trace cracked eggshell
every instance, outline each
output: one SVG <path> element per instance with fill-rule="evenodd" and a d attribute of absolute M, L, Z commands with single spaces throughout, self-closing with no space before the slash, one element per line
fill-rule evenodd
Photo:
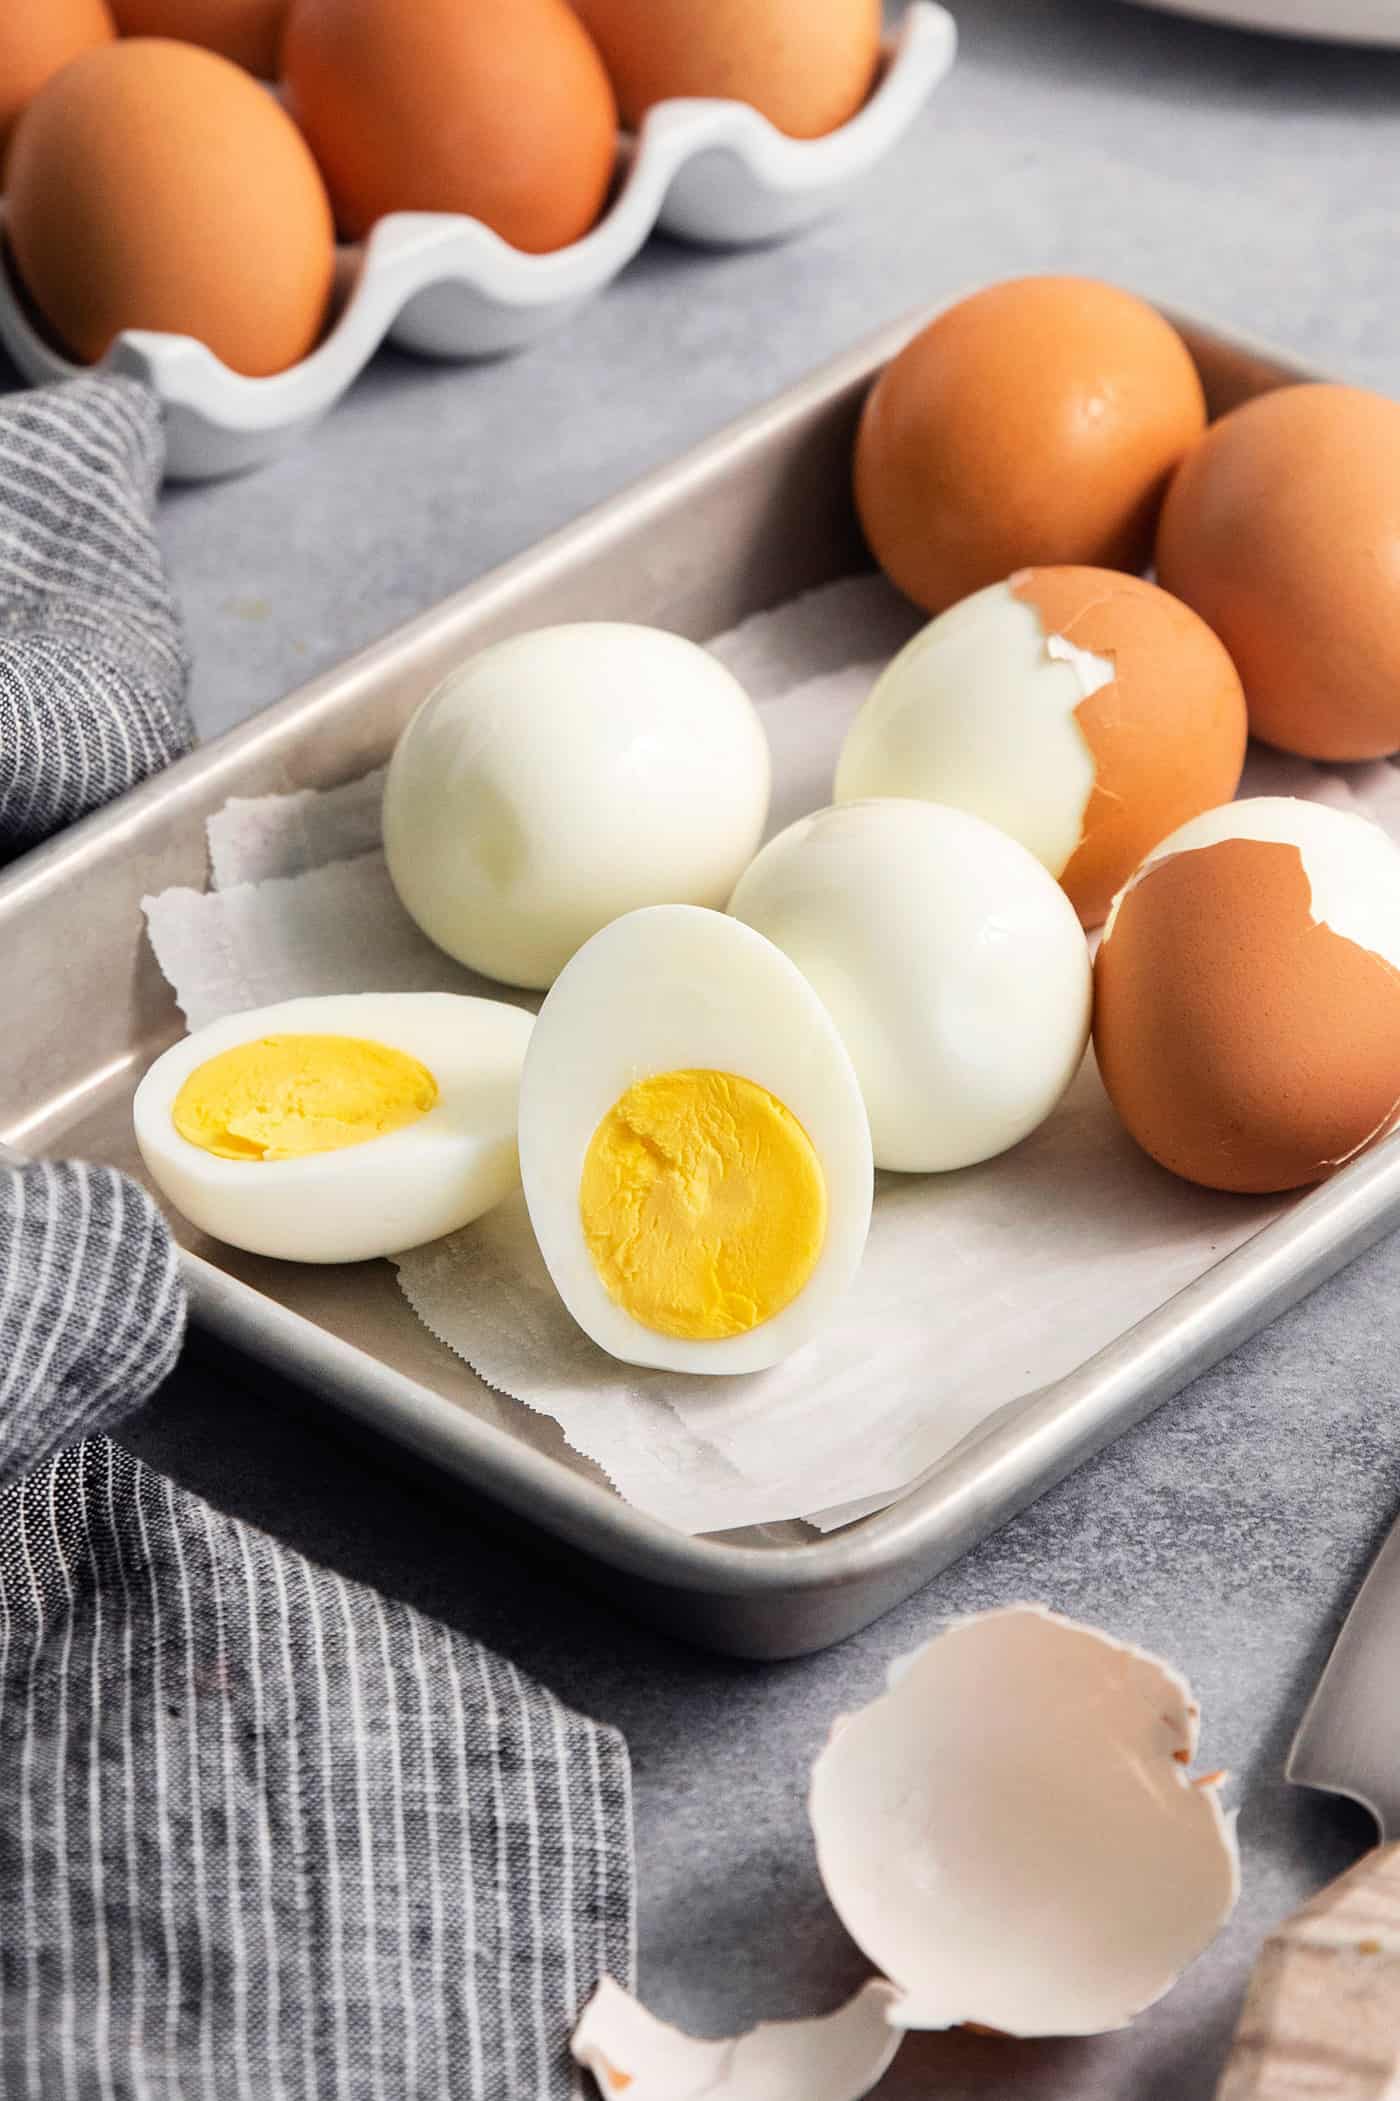
<path fill-rule="evenodd" d="M 858 2101 L 873 2088 L 894 2056 L 901 2038 L 886 2018 L 894 1992 L 883 1979 L 872 1980 L 834 2014 L 810 2019 L 765 2023 L 736 2038 L 701 2041 L 659 2020 L 611 1979 L 605 1977 L 585 2009 L 571 2042 L 574 2059 L 591 2073 L 605 2101 L 743 2101 Z"/>
<path fill-rule="evenodd" d="M 1095 1046 L 1106 1089 L 1130 1133 L 1158 1162 L 1191 1181 L 1230 1191 L 1271 1194 L 1320 1181 L 1394 1126 L 1400 1106 L 1400 849 L 1370 820 L 1309 801 L 1257 797 L 1205 814 L 1164 840 L 1115 901 L 1096 963 Z"/>
<path fill-rule="evenodd" d="M 1112 570 L 1061 565 L 1024 570 L 954 606 L 912 639 L 882 675 L 848 733 L 836 772 L 836 801 L 879 795 L 915 796 L 971 811 L 1021 841 L 1062 884 L 1085 927 L 1100 925 L 1119 886 L 1155 844 L 1187 819 L 1232 797 L 1240 779 L 1247 739 L 1244 690 L 1224 646 L 1191 609 L 1150 583 Z"/>
<path fill-rule="evenodd" d="M 969 2022 L 1019 2036 L 1089 2034 L 1120 2027 L 1161 1996 L 1222 1927 L 1239 1894 L 1233 1819 L 1220 1805 L 1213 1776 L 1192 1780 L 1199 1713 L 1181 1676 L 1151 1655 L 1030 1604 L 958 1621 L 901 1667 L 885 1695 L 837 1724 L 814 1769 L 809 1810 L 827 1894 L 855 1941 L 898 1987 L 888 2018 L 901 2028 L 939 2029 Z"/>

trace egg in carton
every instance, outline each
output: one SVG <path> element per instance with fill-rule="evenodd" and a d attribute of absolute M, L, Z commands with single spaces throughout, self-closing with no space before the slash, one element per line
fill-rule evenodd
<path fill-rule="evenodd" d="M 237 373 L 194 338 L 144 330 L 124 330 L 101 360 L 100 369 L 129 373 L 151 384 L 166 408 L 167 473 L 176 480 L 198 480 L 240 472 L 278 456 L 334 406 L 385 339 L 428 358 L 471 359 L 518 351 L 560 325 L 615 278 L 657 229 L 694 245 L 758 246 L 792 234 L 832 212 L 904 135 L 954 61 L 957 36 L 952 16 L 934 0 L 913 0 L 896 32 L 885 40 L 876 87 L 855 117 L 823 137 L 789 138 L 752 107 L 732 100 L 684 99 L 658 104 L 620 145 L 615 189 L 601 219 L 583 238 L 550 253 L 530 254 L 511 246 L 478 220 L 447 213 L 393 212 L 377 222 L 366 241 L 340 250 L 329 321 L 314 351 L 284 371 L 256 378 Z M 0 341 L 25 378 L 36 385 L 72 377 L 80 370 L 41 330 L 6 249 L 0 269 Z"/>

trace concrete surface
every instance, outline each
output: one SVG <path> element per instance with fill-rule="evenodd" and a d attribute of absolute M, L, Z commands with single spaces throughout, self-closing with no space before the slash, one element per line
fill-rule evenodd
<path fill-rule="evenodd" d="M 238 483 L 172 492 L 163 506 L 163 537 L 196 648 L 195 712 L 206 734 L 228 725 L 591 504 L 906 308 L 980 279 L 1045 267 L 1097 272 L 1270 338 L 1341 374 L 1400 392 L 1392 170 L 1400 150 L 1400 57 L 1255 39 L 1105 0 L 960 0 L 963 60 L 917 131 L 844 217 L 790 247 L 748 255 L 697 255 L 659 242 L 564 333 L 517 361 L 463 370 L 383 356 L 317 435 L 282 463 Z M 1170 1998 L 1131 2031 L 1086 2044 L 1016 2045 L 959 2037 L 910 2044 L 879 2093 L 928 2101 L 992 2095 L 1051 2101 L 1188 2101 L 1211 2092 L 1248 1964 L 1264 1930 L 1369 1841 L 1362 1814 L 1280 1784 L 1282 1752 L 1346 1603 L 1400 1496 L 1400 1241 L 1382 1247 L 886 1621 L 828 1656 L 775 1668 L 729 1666 L 640 1631 L 377 1464 L 277 1394 L 234 1399 L 192 1366 L 138 1426 L 133 1440 L 151 1460 L 328 1561 L 483 1635 L 630 1737 L 636 1768 L 643 1988 L 656 2010 L 707 2031 L 831 2006 L 864 1969 L 820 1895 L 805 1822 L 805 1771 L 834 1714 L 876 1690 L 885 1665 L 957 1610 L 1034 1595 L 1161 1650 L 1191 1675 L 1204 1706 L 1204 1757 L 1234 1770 L 1246 1891 L 1235 1925 Z"/>

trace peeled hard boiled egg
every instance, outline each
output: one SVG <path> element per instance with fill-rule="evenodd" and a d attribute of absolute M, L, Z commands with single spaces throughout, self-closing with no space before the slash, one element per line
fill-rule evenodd
<path fill-rule="evenodd" d="M 826 0 L 816 9 L 805 0 L 709 0 L 698 9 L 692 0 L 575 0 L 575 5 L 602 52 L 625 120 L 635 128 L 652 105 L 671 97 L 723 97 L 747 102 L 765 114 L 778 130 L 803 139 L 828 133 L 855 115 L 871 89 L 879 54 L 881 18 L 880 0 Z"/>
<path fill-rule="evenodd" d="M 61 344 L 80 361 L 97 361 L 126 328 L 166 331 L 196 337 L 236 372 L 261 377 L 282 371 L 312 350 L 324 322 L 335 268 L 333 225 L 325 188 L 305 143 L 276 100 L 241 68 L 205 49 L 161 39 L 131 39 L 100 46 L 69 65 L 34 98 L 16 127 L 7 164 L 6 229 L 24 285 Z"/>
<path fill-rule="evenodd" d="M 539 253 L 564 247 L 586 234 L 605 204 L 616 163 L 616 107 L 602 60 L 573 9 L 559 0 L 295 0 L 283 39 L 282 62 L 290 106 L 324 171 L 343 232 L 361 238 L 382 215 L 398 211 L 462 213 L 474 217 L 517 249 Z"/>
<path fill-rule="evenodd" d="M 519 1076 L 532 1025 L 531 1015 L 507 1003 L 438 993 L 312 996 L 225 1017 L 172 1046 L 150 1068 L 133 1099 L 135 1134 L 146 1168 L 169 1201 L 199 1230 L 256 1254 L 312 1263 L 351 1262 L 399 1252 L 465 1225 L 505 1196 L 518 1179 L 515 1133 Z"/>
<path fill-rule="evenodd" d="M 731 1374 L 762 1369 L 791 1353 L 816 1333 L 857 1271 L 869 1224 L 873 1176 L 869 1131 L 854 1071 L 830 1018 L 795 966 L 759 935 L 722 914 L 682 905 L 644 908 L 600 931 L 567 965 L 541 1008 L 520 1088 L 520 1159 L 525 1198 L 543 1259 L 568 1310 L 591 1339 L 621 1361 L 678 1371 Z"/>
<path fill-rule="evenodd" d="M 515 985 L 546 988 L 578 946 L 612 919 L 648 903 L 680 902 L 721 908 L 763 833 L 770 792 L 769 748 L 755 709 L 733 676 L 702 648 L 676 635 L 640 626 L 587 622 L 524 633 L 480 652 L 443 681 L 411 720 L 393 754 L 384 794 L 384 841 L 390 875 L 406 909 L 432 941 L 479 972 Z"/>
<path fill-rule="evenodd" d="M 1189 608 L 1146 581 L 1109 570 L 1066 567 L 1025 570 L 964 600 L 916 635 L 882 675 L 849 732 L 836 770 L 835 799 L 910 795 L 972 811 L 1020 840 L 1061 883 L 1086 927 L 1101 923 L 1118 888 L 1150 848 L 1188 818 L 1231 798 L 1240 779 L 1247 739 L 1244 695 L 1224 646 Z"/>
<path fill-rule="evenodd" d="M 991 286 L 941 313 L 898 354 L 875 382 L 861 418 L 855 453 L 855 496 L 868 544 L 891 580 L 920 606 L 935 612 L 1028 564 L 1083 564 L 1137 571 L 1148 562 L 1160 504 L 1170 475 L 1206 424 L 1201 379 L 1183 341 L 1167 321 L 1144 302 L 1107 284 L 1070 277 L 1034 277 Z"/>
<path fill-rule="evenodd" d="M 1258 797 L 1198 817 L 1162 842 L 1117 898 L 1096 960 L 1095 1048 L 1106 1089 L 1130 1133 L 1161 1164 L 1192 1181 L 1235 1192 L 1277 1192 L 1319 1181 L 1393 1127 L 1400 1109 L 1400 851 L 1378 827 L 1358 816 L 1309 801 Z"/>
<path fill-rule="evenodd" d="M 729 911 L 782 949 L 814 988 L 842 1035 L 863 1089 L 878 1167 L 915 1172 L 954 1169 L 993 1157 L 1027 1136 L 1054 1108 L 1080 1065 L 1090 1025 L 1091 971 L 1084 936 L 1066 895 L 1025 848 L 975 815 L 915 800 L 879 799 L 845 804 L 803 818 L 766 845 L 735 888 Z"/>
<path fill-rule="evenodd" d="M 1221 419 L 1182 463 L 1163 510 L 1156 548 L 1157 572 L 1163 584 L 1197 610 L 1221 636 L 1243 678 L 1253 733 L 1281 749 L 1319 760 L 1366 760 L 1400 751 L 1400 403 L 1350 386 L 1308 384 L 1268 392 Z"/>

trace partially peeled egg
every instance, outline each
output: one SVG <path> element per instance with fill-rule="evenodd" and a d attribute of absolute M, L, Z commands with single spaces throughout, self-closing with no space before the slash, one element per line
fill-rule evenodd
<path fill-rule="evenodd" d="M 869 1127 L 852 1063 L 827 1012 L 797 968 L 763 937 L 723 914 L 692 906 L 654 906 L 630 913 L 599 932 L 567 963 L 540 1011 L 521 1081 L 519 1137 L 523 1189 L 541 1254 L 568 1311 L 592 1340 L 624 1363 L 726 1375 L 763 1369 L 797 1349 L 817 1331 L 855 1276 L 869 1226 L 874 1181 Z"/>
<path fill-rule="evenodd" d="M 152 1180 L 179 1212 L 201 1231 L 252 1253 L 310 1263 L 352 1262 L 397 1253 L 463 1226 L 501 1200 L 518 1182 L 515 1124 L 520 1071 L 533 1024 L 530 1014 L 503 1002 L 438 993 L 311 996 L 225 1017 L 191 1034 L 165 1052 L 144 1076 L 133 1102 L 134 1135 Z"/>
<path fill-rule="evenodd" d="M 1100 925 L 1118 888 L 1152 846 L 1189 818 L 1230 799 L 1240 779 L 1247 741 L 1246 705 L 1239 677 L 1222 643 L 1190 608 L 1147 581 L 1111 570 L 1066 566 L 1027 569 L 954 605 L 915 636 L 882 675 L 848 733 L 836 774 L 835 801 L 878 796 L 914 796 L 979 815 L 1020 842 L 1060 881 L 1086 928 Z"/>

